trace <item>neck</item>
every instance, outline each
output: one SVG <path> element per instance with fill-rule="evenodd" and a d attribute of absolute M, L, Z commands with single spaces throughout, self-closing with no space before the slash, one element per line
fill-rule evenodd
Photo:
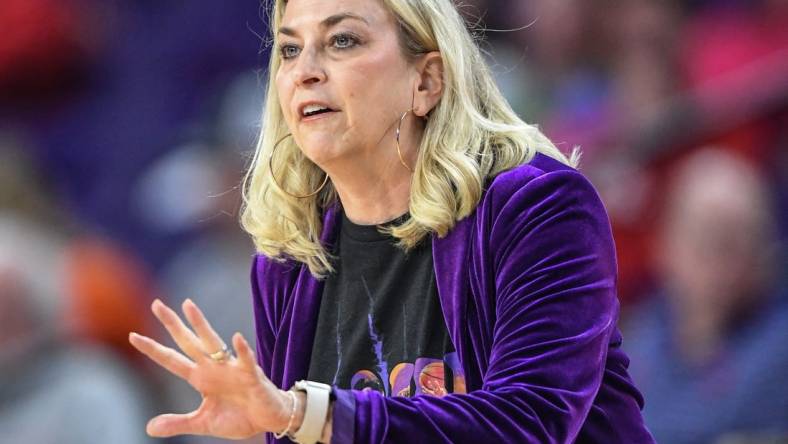
<path fill-rule="evenodd" d="M 386 162 L 351 162 L 343 168 L 337 168 L 337 172 L 331 175 L 331 179 L 336 189 L 347 217 L 355 223 L 365 225 L 379 224 L 393 219 L 407 212 L 409 205 L 412 174 L 399 161 L 395 154 L 395 159 L 390 159 Z"/>
<path fill-rule="evenodd" d="M 380 145 L 375 148 L 335 162 L 325 167 L 338 194 L 346 215 L 352 222 L 363 225 L 373 225 L 389 221 L 408 212 L 411 190 L 412 172 L 401 162 L 392 136 L 390 143 Z M 401 140 L 401 149 L 404 162 L 413 170 L 416 162 L 416 147 L 420 144 L 411 142 L 414 138 L 403 138 Z M 422 134 L 419 130 L 414 140 L 420 141 Z"/>

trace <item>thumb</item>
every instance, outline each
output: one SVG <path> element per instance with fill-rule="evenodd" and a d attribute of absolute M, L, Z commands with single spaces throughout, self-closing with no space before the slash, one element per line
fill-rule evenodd
<path fill-rule="evenodd" d="M 200 435 L 204 434 L 196 418 L 195 411 L 188 414 L 165 414 L 155 417 L 149 421 L 146 428 L 146 432 L 151 436 L 156 437 L 169 437 L 177 435 L 186 434 Z"/>

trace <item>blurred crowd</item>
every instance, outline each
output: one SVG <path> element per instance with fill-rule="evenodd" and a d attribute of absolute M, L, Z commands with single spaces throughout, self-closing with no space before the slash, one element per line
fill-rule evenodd
<path fill-rule="evenodd" d="M 185 297 L 195 300 L 225 339 L 237 330 L 253 339 L 249 276 L 253 247 L 238 225 L 239 183 L 253 150 L 262 104 L 268 47 L 267 12 L 259 0 L 226 2 L 192 1 L 4 0 L 0 1 L 0 301 L 0 443 L 152 443 L 144 433 L 145 421 L 158 413 L 191 411 L 200 400 L 190 387 L 144 359 L 126 344 L 128 331 L 141 332 L 173 345 L 147 309 L 155 297 L 177 306 Z M 582 147 L 581 170 L 593 181 L 608 209 L 617 245 L 624 348 L 632 359 L 629 370 L 645 397 L 644 417 L 659 443 L 759 444 L 788 442 L 788 57 L 788 0 L 463 0 L 458 4 L 478 38 L 498 82 L 514 109 L 527 121 L 538 124 L 563 151 Z M 186 436 L 164 440 L 173 443 L 216 443 L 218 439 Z"/>

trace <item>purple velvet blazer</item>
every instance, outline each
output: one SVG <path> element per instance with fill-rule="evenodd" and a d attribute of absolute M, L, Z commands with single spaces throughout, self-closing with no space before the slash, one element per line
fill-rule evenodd
<path fill-rule="evenodd" d="M 387 397 L 377 392 L 333 388 L 336 395 L 332 443 L 383 443 L 654 443 L 642 420 L 643 399 L 627 373 L 629 360 L 620 347 L 623 339 L 616 325 L 619 307 L 616 295 L 616 260 L 609 220 L 600 198 L 588 180 L 576 170 L 539 153 L 528 163 L 500 174 L 489 184 L 475 212 L 461 221 L 444 238 L 432 237 L 434 264 L 439 295 L 446 324 L 464 370 L 467 392 L 442 396 Z M 306 267 L 294 262 L 279 263 L 258 255 L 251 270 L 259 362 L 266 375 L 283 390 L 307 376 L 323 284 L 311 276 Z M 321 241 L 330 247 L 338 236 L 339 214 L 334 206 L 325 212 Z"/>

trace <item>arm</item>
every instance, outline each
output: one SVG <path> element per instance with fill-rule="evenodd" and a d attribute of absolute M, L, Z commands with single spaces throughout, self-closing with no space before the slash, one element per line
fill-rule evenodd
<path fill-rule="evenodd" d="M 405 442 L 451 442 L 456 443 L 503 442 L 552 443 L 573 442 L 583 424 L 601 384 L 610 335 L 614 327 L 618 307 L 615 295 L 615 254 L 609 224 L 603 206 L 591 184 L 575 170 L 546 173 L 522 185 L 507 179 L 497 185 L 510 190 L 499 203 L 490 198 L 488 204 L 499 208 L 478 208 L 492 214 L 489 229 L 490 263 L 486 264 L 493 274 L 496 317 L 482 388 L 467 394 L 450 394 L 444 397 L 418 396 L 412 398 L 385 397 L 374 391 L 335 390 L 338 398 L 334 409 L 333 430 L 351 427 L 339 418 L 353 418 L 354 441 L 360 443 Z"/>

